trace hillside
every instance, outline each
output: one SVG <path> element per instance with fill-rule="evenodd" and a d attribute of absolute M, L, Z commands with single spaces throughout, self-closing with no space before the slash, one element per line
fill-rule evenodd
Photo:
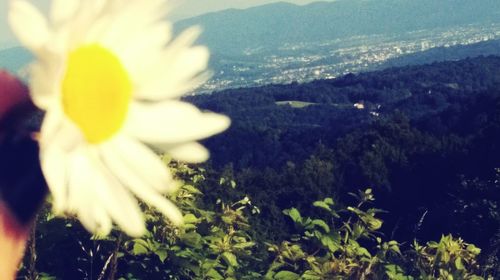
<path fill-rule="evenodd" d="M 208 45 L 215 53 L 232 54 L 241 54 L 244 50 L 259 48 L 270 48 L 290 43 L 324 41 L 363 35 L 384 34 L 394 34 L 425 29 L 455 26 L 460 25 L 498 23 L 500 19 L 500 2 L 493 0 L 445 0 L 441 1 L 427 0 L 416 1 L 408 0 L 341 0 L 333 2 L 318 2 L 303 6 L 298 6 L 286 3 L 276 3 L 243 10 L 232 9 L 208 14 L 181 21 L 176 24 L 176 29 L 181 30 L 192 25 L 200 25 L 205 30 L 198 42 Z"/>
<path fill-rule="evenodd" d="M 218 166 L 231 160 L 237 167 L 258 166 L 278 166 L 285 163 L 289 158 L 296 159 L 308 154 L 314 143 L 321 141 L 328 143 L 351 130 L 380 119 L 388 117 L 397 110 L 408 116 L 411 121 L 416 122 L 444 111 L 456 103 L 460 104 L 475 94 L 497 88 L 500 83 L 500 57 L 493 56 L 437 63 L 421 66 L 410 66 L 357 74 L 351 74 L 335 79 L 319 80 L 303 84 L 269 85 L 261 87 L 225 90 L 208 95 L 193 96 L 188 99 L 207 109 L 228 114 L 234 121 L 229 133 L 211 138 L 207 143 L 215 150 L 213 160 Z M 306 102 L 315 105 L 302 108 L 287 105 L 285 101 Z M 360 110 L 354 107 L 354 103 L 363 103 L 364 109 Z M 290 141 L 297 142 L 290 147 L 286 146 Z M 253 145 L 261 142 L 273 145 Z M 242 145 L 226 145 L 240 142 Z"/>
<path fill-rule="evenodd" d="M 216 170 L 234 177 L 239 184 L 237 192 L 251 197 L 253 202 L 265 213 L 255 221 L 257 227 L 287 227 L 286 221 L 281 218 L 281 210 L 295 205 L 305 209 L 315 200 L 329 195 L 344 203 L 351 201 L 347 193 L 372 186 L 378 198 L 376 207 L 390 211 L 382 230 L 386 235 L 404 240 L 438 238 L 442 233 L 453 232 L 481 246 L 494 255 L 500 252 L 494 234 L 500 234 L 500 223 L 490 202 L 500 199 L 496 171 L 500 164 L 500 150 L 497 145 L 500 136 L 500 57 L 491 56 L 418 66 L 410 66 L 354 75 L 350 74 L 333 80 L 319 80 L 304 84 L 274 85 L 252 88 L 228 90 L 207 95 L 190 97 L 189 100 L 207 109 L 228 114 L 234 122 L 228 132 L 205 141 L 212 153 L 211 161 Z M 483 228 L 480 235 L 476 231 L 477 226 Z"/>
<path fill-rule="evenodd" d="M 410 65 L 419 65 L 445 61 L 453 61 L 481 56 L 486 56 L 493 55 L 500 56 L 500 40 L 489 40 L 469 45 L 458 45 L 446 47 L 438 47 L 430 49 L 426 51 L 406 55 L 388 60 L 376 68 L 381 69 L 392 67 L 398 67 Z"/>

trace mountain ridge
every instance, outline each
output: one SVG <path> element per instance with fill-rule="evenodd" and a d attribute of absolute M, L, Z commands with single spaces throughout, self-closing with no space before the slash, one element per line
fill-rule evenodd
<path fill-rule="evenodd" d="M 381 0 L 377 1 L 347 0 L 341 0 L 333 2 L 317 2 L 302 6 L 281 2 L 240 10 L 233 9 L 206 14 L 196 17 L 179 21 L 175 24 L 177 32 L 193 25 L 200 25 L 204 30 L 198 42 L 209 46 L 214 52 L 227 53 L 239 53 L 248 48 L 281 46 L 287 43 L 316 41 L 336 39 L 345 37 L 369 34 L 384 34 L 404 32 L 436 27 L 442 27 L 478 23 L 500 22 L 500 2 L 491 0 L 472 1 L 468 0 L 450 0 L 442 1 L 422 0 L 417 2 L 408 0 Z"/>

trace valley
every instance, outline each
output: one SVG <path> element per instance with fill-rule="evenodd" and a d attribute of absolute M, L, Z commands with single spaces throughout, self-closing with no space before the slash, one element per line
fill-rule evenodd
<path fill-rule="evenodd" d="M 289 43 L 277 48 L 248 48 L 243 50 L 241 56 L 228 56 L 221 54 L 214 54 L 211 61 L 213 76 L 211 80 L 198 90 L 198 92 L 209 92 L 229 88 L 248 87 L 269 84 L 278 84 L 296 82 L 302 83 L 318 79 L 331 79 L 349 73 L 356 73 L 384 68 L 387 63 L 397 63 L 398 58 L 403 60 L 406 56 L 424 52 L 438 48 L 451 49 L 455 47 L 466 47 L 484 42 L 491 42 L 500 39 L 500 23 L 485 25 L 470 25 L 451 28 L 440 28 L 414 31 L 396 35 L 386 35 L 378 34 L 374 35 L 356 36 L 340 39 L 318 42 Z M 495 54 L 500 54 L 500 49 L 482 55 Z M 435 56 L 434 61 L 441 61 L 446 58 Z M 454 59 L 467 58 L 466 53 Z"/>

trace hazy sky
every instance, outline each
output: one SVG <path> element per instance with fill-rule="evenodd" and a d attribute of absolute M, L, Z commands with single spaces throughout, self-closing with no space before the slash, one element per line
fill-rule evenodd
<path fill-rule="evenodd" d="M 172 20 L 189 17 L 209 12 L 232 8 L 245 8 L 281 1 L 279 0 L 169 0 L 178 7 L 172 12 L 171 16 Z M 7 24 L 6 13 L 9 0 L 0 0 L 0 48 L 11 46 L 16 44 L 14 38 L 10 32 Z M 47 9 L 50 0 L 31 0 L 32 3 L 35 3 L 43 9 Z M 280 0 L 283 1 L 302 5 L 317 1 L 319 0 Z"/>
<path fill-rule="evenodd" d="M 213 11 L 231 8 L 246 8 L 270 3 L 275 2 L 280 2 L 280 0 L 186 0 L 182 1 L 179 1 L 180 3 L 177 9 L 174 13 L 173 16 L 177 18 L 180 17 L 187 17 Z M 312 2 L 316 2 L 319 0 L 281 0 L 281 2 L 288 2 L 297 4 L 302 5 L 307 4 Z"/>

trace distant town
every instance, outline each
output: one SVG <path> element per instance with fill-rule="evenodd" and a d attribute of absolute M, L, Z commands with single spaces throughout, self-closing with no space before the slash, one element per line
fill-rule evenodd
<path fill-rule="evenodd" d="M 354 73 L 376 69 L 391 59 L 426 51 L 435 48 L 446 48 L 461 45 L 468 45 L 500 38 L 500 24 L 496 23 L 488 25 L 470 25 L 452 28 L 439 28 L 409 32 L 402 35 L 387 35 L 383 34 L 364 36 L 360 36 L 321 42 L 306 42 L 298 44 L 289 44 L 276 49 L 245 49 L 240 57 L 227 57 L 215 54 L 212 58 L 211 65 L 213 76 L 211 80 L 198 90 L 198 92 L 209 92 L 222 89 L 263 85 L 272 83 L 279 84 L 295 82 L 305 82 L 317 79 L 329 79 L 350 73 Z"/>

